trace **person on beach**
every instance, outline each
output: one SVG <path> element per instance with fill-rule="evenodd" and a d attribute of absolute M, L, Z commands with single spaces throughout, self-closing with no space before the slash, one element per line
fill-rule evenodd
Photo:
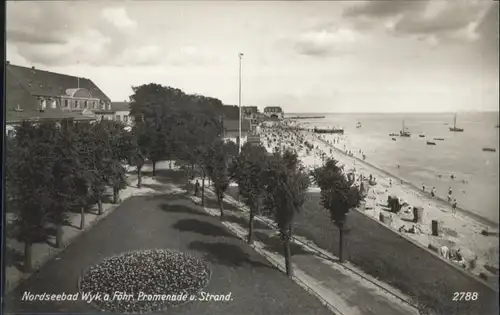
<path fill-rule="evenodd" d="M 431 191 L 431 197 L 435 197 L 435 194 L 436 190 L 434 186 Z"/>
<path fill-rule="evenodd" d="M 425 192 L 425 185 L 423 183 L 422 187 L 422 191 Z"/>
<path fill-rule="evenodd" d="M 450 204 L 452 200 L 452 198 L 451 194 L 448 194 L 447 199 Z"/>
<path fill-rule="evenodd" d="M 392 188 L 392 179 L 389 179 L 389 184 Z"/>
<path fill-rule="evenodd" d="M 455 200 L 454 198 L 452 206 L 452 210 L 453 214 L 456 214 L 457 202 L 456 198 Z"/>
<path fill-rule="evenodd" d="M 452 190 L 451 185 L 448 190 L 448 193 L 451 197 L 452 194 Z"/>
<path fill-rule="evenodd" d="M 443 258 L 448 259 L 450 258 L 450 252 L 448 247 L 446 246 L 442 246 L 440 249 L 440 254 Z"/>
<path fill-rule="evenodd" d="M 452 173 L 450 177 L 452 179 L 452 181 L 455 177 Z"/>

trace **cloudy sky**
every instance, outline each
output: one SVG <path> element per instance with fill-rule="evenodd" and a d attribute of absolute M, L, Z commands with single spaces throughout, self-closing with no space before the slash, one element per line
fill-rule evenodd
<path fill-rule="evenodd" d="M 114 101 L 124 101 L 131 93 L 131 86 L 154 82 L 183 89 L 186 93 L 198 93 L 219 98 L 226 104 L 238 104 L 238 52 L 244 52 L 242 105 L 281 106 L 288 112 L 405 112 L 473 110 L 498 110 L 499 94 L 498 59 L 498 4 L 488 0 L 422 0 L 402 1 L 265 2 L 195 1 L 176 2 L 170 1 L 47 1 L 7 2 L 7 60 L 15 64 L 91 78 Z"/>

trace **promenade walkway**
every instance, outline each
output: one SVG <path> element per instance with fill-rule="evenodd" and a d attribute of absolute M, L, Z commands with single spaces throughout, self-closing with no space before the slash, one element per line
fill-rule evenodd
<path fill-rule="evenodd" d="M 380 314 L 395 315 L 403 315 L 420 314 L 418 309 L 414 306 L 410 299 L 395 289 L 365 274 L 348 263 L 338 264 L 338 258 L 331 254 L 318 248 L 305 240 L 297 240 L 292 245 L 292 261 L 294 269 L 294 280 L 310 292 L 315 295 L 336 314 L 343 315 L 376 315 Z M 279 237 L 270 220 L 260 217 L 256 219 L 253 248 L 264 256 L 278 268 L 284 271 L 284 260 Z M 248 232 L 247 227 L 247 208 L 231 197 L 227 196 L 223 224 L 241 238 L 246 239 Z M 205 211 L 214 216 L 219 216 L 220 212 L 215 201 L 215 196 L 211 190 L 206 189 Z M 201 202 L 200 198 L 192 196 L 191 198 L 197 205 Z"/>

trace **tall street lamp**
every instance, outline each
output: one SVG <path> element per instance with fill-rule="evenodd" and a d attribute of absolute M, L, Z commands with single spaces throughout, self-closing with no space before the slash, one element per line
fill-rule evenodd
<path fill-rule="evenodd" d="M 238 55 L 239 59 L 239 103 L 239 136 L 238 147 L 239 153 L 241 150 L 241 140 L 242 142 L 241 135 L 242 121 L 241 102 L 241 75 L 242 63 L 243 53 L 239 53 Z"/>

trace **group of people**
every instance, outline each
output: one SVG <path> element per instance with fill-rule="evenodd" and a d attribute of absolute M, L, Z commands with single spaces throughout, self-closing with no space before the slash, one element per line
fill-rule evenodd
<path fill-rule="evenodd" d="M 453 191 L 451 187 L 451 185 L 448 189 L 447 201 L 452 205 L 452 211 L 454 215 L 456 213 L 457 203 L 457 199 L 453 197 L 452 196 Z M 436 197 L 436 189 L 434 185 L 430 192 L 432 198 Z M 425 192 L 426 192 L 426 188 L 425 184 L 422 184 L 422 191 Z"/>
<path fill-rule="evenodd" d="M 467 262 L 464 258 L 461 253 L 460 248 L 459 248 L 455 250 L 451 250 L 446 246 L 441 246 L 440 250 L 439 248 L 439 253 L 444 259 L 449 260 L 465 268 L 469 267 L 470 270 L 475 269 L 478 257 L 476 254 L 475 258 L 469 261 L 469 265 L 467 267 Z"/>

